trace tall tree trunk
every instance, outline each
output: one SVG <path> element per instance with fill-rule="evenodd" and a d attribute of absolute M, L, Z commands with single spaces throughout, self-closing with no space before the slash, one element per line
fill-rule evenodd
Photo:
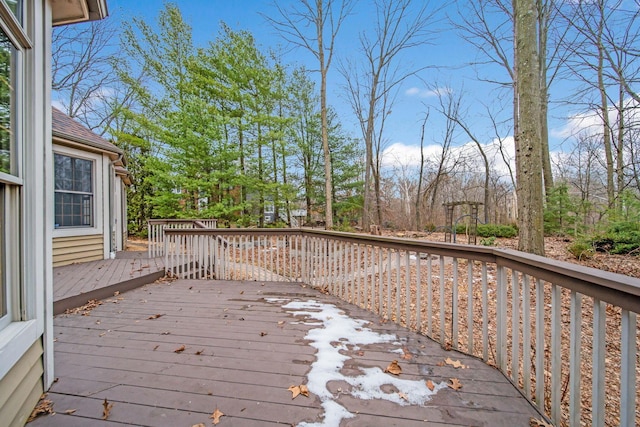
<path fill-rule="evenodd" d="M 548 20 L 549 7 L 546 4 L 546 0 L 537 0 L 538 20 L 538 43 L 540 87 L 540 105 L 541 143 L 541 150 L 543 174 L 543 178 L 545 194 L 548 195 L 553 186 L 553 178 L 549 151 L 548 122 L 547 118 L 548 114 L 547 60 L 546 53 L 547 52 Z"/>
<path fill-rule="evenodd" d="M 625 91 L 623 85 L 619 83 L 618 122 L 618 131 L 616 147 L 616 166 L 617 192 L 618 196 L 617 198 L 616 209 L 618 214 L 622 213 L 623 205 L 621 194 L 624 190 L 625 186 L 624 169 L 624 152 L 625 126 L 625 108 L 624 101 Z"/>
<path fill-rule="evenodd" d="M 322 139 L 324 159 L 325 179 L 325 229 L 333 229 L 333 195 L 332 172 L 331 155 L 328 138 L 327 98 L 327 65 L 325 62 L 325 57 L 323 39 L 323 0 L 316 0 L 317 16 L 316 26 L 318 45 L 318 57 L 320 66 L 321 80 L 321 119 Z"/>
<path fill-rule="evenodd" d="M 415 202 L 415 230 L 420 231 L 421 227 L 421 223 L 420 206 L 421 202 L 422 186 L 424 174 L 424 168 L 425 158 L 423 150 L 424 148 L 424 137 L 426 124 L 429 116 L 429 111 L 427 111 L 424 118 L 421 129 L 420 150 L 420 165 L 417 190 Z"/>
<path fill-rule="evenodd" d="M 515 34 L 518 106 L 518 124 L 519 128 L 516 149 L 516 162 L 519 238 L 518 250 L 540 255 L 544 255 L 543 202 L 543 192 L 541 148 L 540 80 L 538 54 L 536 40 L 537 11 L 536 0 L 514 0 Z"/>

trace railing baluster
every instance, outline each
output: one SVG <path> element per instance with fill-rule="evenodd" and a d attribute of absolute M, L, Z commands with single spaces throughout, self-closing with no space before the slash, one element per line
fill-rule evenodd
<path fill-rule="evenodd" d="M 523 274 L 523 356 L 523 383 L 525 395 L 528 399 L 531 399 L 531 298 L 530 279 L 528 275 Z"/>
<path fill-rule="evenodd" d="M 458 303 L 459 305 L 458 296 L 458 258 L 454 257 L 452 260 L 452 268 L 453 276 L 451 289 L 452 291 L 452 301 L 451 299 L 452 307 L 451 344 L 454 349 L 458 349 L 459 322 Z"/>
<path fill-rule="evenodd" d="M 511 355 L 512 359 L 511 378 L 514 382 L 518 383 L 519 371 L 520 349 L 519 341 L 520 319 L 520 291 L 519 276 L 517 271 L 512 270 L 511 278 L 512 302 L 511 312 L 512 316 L 511 322 L 512 336 Z"/>
<path fill-rule="evenodd" d="M 636 404 L 636 361 L 637 347 L 636 342 L 637 326 L 637 315 L 627 310 L 621 310 L 621 388 L 620 392 L 621 396 L 620 417 L 621 426 L 631 426 L 635 424 Z"/>
<path fill-rule="evenodd" d="M 592 358 L 592 427 L 604 427 L 605 401 L 605 368 L 606 340 L 605 330 L 606 322 L 606 304 L 598 299 L 593 298 L 593 326 L 592 349 L 593 349 Z"/>
<path fill-rule="evenodd" d="M 411 252 L 406 250 L 405 255 L 406 260 L 405 287 L 405 300 L 406 326 L 407 328 L 411 328 L 411 274 Z"/>
<path fill-rule="evenodd" d="M 386 252 L 387 258 L 387 283 L 386 288 L 387 292 L 386 315 L 386 319 L 391 320 L 392 312 L 392 295 L 391 291 L 392 283 L 392 251 L 389 247 Z"/>
<path fill-rule="evenodd" d="M 416 330 L 420 333 L 422 333 L 422 320 L 421 316 L 422 306 L 422 296 L 421 289 L 422 285 L 421 280 L 421 265 L 422 267 L 421 258 L 421 253 L 416 251 L 416 314 Z"/>
<path fill-rule="evenodd" d="M 561 311 L 561 287 L 552 282 L 551 287 L 552 306 L 551 311 L 551 418 L 554 423 L 559 425 L 561 421 L 560 401 L 561 397 L 561 330 L 562 326 Z"/>
<path fill-rule="evenodd" d="M 443 256 L 440 256 L 439 263 L 439 280 L 440 286 L 439 290 L 440 298 L 440 304 L 439 308 L 440 312 L 440 341 L 443 346 L 446 342 L 446 338 L 445 329 L 446 328 L 445 321 L 445 276 L 445 260 Z"/>
<path fill-rule="evenodd" d="M 537 279 L 535 284 L 536 290 L 536 305 L 535 312 L 536 336 L 535 340 L 536 344 L 536 358 L 535 362 L 536 372 L 536 387 L 535 394 L 537 406 L 544 411 L 545 382 L 544 369 L 545 345 L 545 309 L 544 286 L 541 280 Z"/>
<path fill-rule="evenodd" d="M 395 303 L 396 301 L 395 318 L 395 322 L 400 325 L 401 321 L 401 263 L 401 259 L 400 250 L 396 250 L 396 296 Z"/>
<path fill-rule="evenodd" d="M 581 334 L 582 312 L 582 295 L 574 291 L 571 291 L 570 314 L 570 358 L 569 362 L 570 378 L 570 386 L 569 391 L 570 395 L 569 408 L 569 426 L 580 426 L 581 402 L 581 392 L 580 388 L 581 380 Z"/>
<path fill-rule="evenodd" d="M 474 349 L 473 330 L 474 332 L 474 320 L 473 313 L 474 315 L 473 280 L 473 260 L 469 259 L 467 261 L 467 339 L 467 352 L 471 354 L 475 354 Z"/>
<path fill-rule="evenodd" d="M 489 355 L 488 351 L 489 345 L 488 320 L 488 289 L 487 270 L 487 266 L 485 261 L 482 264 L 482 337 L 483 355 L 483 359 L 486 363 L 489 359 Z"/>
<path fill-rule="evenodd" d="M 502 372 L 506 374 L 507 372 L 507 329 L 506 325 L 507 311 L 507 284 L 505 267 L 501 266 L 498 266 L 497 271 L 497 350 L 497 363 Z"/>
<path fill-rule="evenodd" d="M 384 297 L 383 290 L 383 254 L 382 256 L 383 248 L 378 246 L 376 253 L 378 254 L 377 259 L 377 269 L 378 271 L 376 279 L 376 290 L 378 298 L 378 309 L 377 311 L 378 315 L 382 315 L 383 311 L 383 301 Z"/>
<path fill-rule="evenodd" d="M 428 331 L 426 335 L 433 336 L 432 319 L 433 315 L 432 306 L 433 295 L 432 288 L 432 257 L 431 253 L 427 253 L 427 261 L 428 259 L 427 268 L 427 329 Z"/>

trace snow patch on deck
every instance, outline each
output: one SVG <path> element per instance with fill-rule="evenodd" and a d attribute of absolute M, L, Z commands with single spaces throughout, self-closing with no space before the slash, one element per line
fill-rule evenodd
<path fill-rule="evenodd" d="M 378 367 L 368 368 L 359 368 L 363 375 L 352 376 L 344 375 L 341 371 L 349 357 L 340 351 L 357 350 L 363 345 L 385 343 L 392 345 L 401 345 L 396 334 L 381 334 L 363 326 L 369 322 L 359 319 L 355 319 L 348 316 L 334 305 L 310 300 L 306 301 L 293 301 L 281 306 L 296 316 L 304 316 L 318 321 L 320 326 L 309 330 L 305 338 L 311 341 L 311 346 L 317 349 L 316 358 L 307 377 L 307 386 L 310 392 L 317 396 L 321 401 L 324 412 L 322 422 L 314 423 L 301 422 L 298 427 L 338 427 L 343 419 L 352 418 L 356 416 L 337 402 L 339 395 L 334 395 L 327 386 L 332 381 L 342 381 L 351 385 L 351 390 L 344 390 L 340 392 L 363 400 L 380 399 L 390 401 L 402 406 L 411 405 L 424 405 L 439 390 L 446 387 L 445 383 L 436 384 L 433 391 L 429 390 L 424 380 L 406 380 L 386 373 Z M 384 385 L 392 385 L 398 392 L 390 393 L 383 390 Z M 402 349 L 394 349 L 394 353 L 402 353 Z"/>

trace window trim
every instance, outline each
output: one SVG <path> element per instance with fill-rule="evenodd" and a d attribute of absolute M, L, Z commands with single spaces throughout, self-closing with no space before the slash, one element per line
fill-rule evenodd
<path fill-rule="evenodd" d="M 55 206 L 52 204 L 52 216 L 50 226 L 53 231 L 52 238 L 97 235 L 104 234 L 103 226 L 104 220 L 103 215 L 99 214 L 105 205 L 103 184 L 104 176 L 104 165 L 103 154 L 86 151 L 70 147 L 55 138 L 53 139 L 52 159 L 54 154 L 59 154 L 93 161 L 93 226 L 89 227 L 67 227 L 55 228 Z M 53 181 L 50 185 L 51 193 L 55 193 L 55 177 L 54 166 L 52 166 Z M 54 194 L 52 198 L 52 203 L 56 202 Z"/>
<path fill-rule="evenodd" d="M 54 166 L 54 223 L 56 229 L 75 229 L 79 228 L 88 229 L 94 228 L 97 213 L 95 208 L 96 190 L 96 175 L 97 161 L 94 159 L 87 159 L 87 158 L 70 155 L 57 152 L 54 152 L 54 156 L 63 156 L 73 160 L 79 160 L 88 161 L 91 165 L 90 173 L 91 175 L 91 191 L 89 192 L 74 190 L 55 189 L 56 182 L 55 171 L 55 163 Z M 66 194 L 86 196 L 90 196 L 90 225 L 58 225 L 55 222 L 56 217 L 58 216 L 56 211 L 57 204 L 57 200 L 56 198 L 58 194 Z"/>
<path fill-rule="evenodd" d="M 6 3 L 2 0 L 0 0 L 0 26 L 4 31 L 10 40 L 18 50 L 31 49 L 33 48 L 33 44 L 27 35 L 24 29 Z"/>

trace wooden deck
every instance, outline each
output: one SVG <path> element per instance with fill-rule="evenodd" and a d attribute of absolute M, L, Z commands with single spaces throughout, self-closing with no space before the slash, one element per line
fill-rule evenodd
<path fill-rule="evenodd" d="M 380 319 L 364 310 L 295 283 L 199 281 L 178 280 L 174 282 L 156 282 L 109 299 L 86 315 L 72 314 L 55 316 L 55 374 L 58 379 L 48 394 L 57 414 L 38 418 L 29 426 L 94 426 L 102 419 L 104 399 L 113 404 L 107 420 L 98 425 L 182 426 L 211 425 L 210 415 L 218 408 L 223 414 L 219 426 L 246 426 L 295 425 L 304 422 L 338 426 L 323 418 L 326 408 L 351 413 L 339 426 L 528 426 L 530 417 L 540 417 L 537 412 L 499 372 L 480 361 L 453 351 L 446 351 L 430 340 Z M 312 335 L 329 333 L 333 316 L 345 321 L 346 316 L 364 321 L 353 335 L 374 333 L 395 334 L 385 342 L 354 345 L 339 339 L 323 347 Z M 341 367 L 336 373 L 343 380 L 327 382 L 323 400 L 318 393 L 293 398 L 289 386 L 311 383 L 319 378 L 320 359 L 328 353 L 343 358 L 328 365 Z M 338 306 L 342 310 L 322 321 L 301 313 L 286 304 L 292 301 L 310 301 Z M 423 404 L 407 404 L 404 400 L 413 398 L 412 392 L 398 393 L 406 385 L 423 389 L 428 379 L 435 385 L 435 394 Z M 362 383 L 364 388 L 371 377 L 385 380 L 374 388 L 399 404 L 378 397 L 368 401 L 354 396 Z M 396 358 L 403 372 L 397 377 L 381 372 Z M 452 377 L 458 379 L 463 386 L 457 391 L 445 386 Z M 457 368 L 443 362 L 448 358 L 469 367 Z M 335 349 L 341 341 L 344 349 Z"/>
<path fill-rule="evenodd" d="M 118 252 L 116 259 L 111 259 L 74 264 L 53 268 L 54 286 L 54 314 L 61 314 L 67 309 L 80 306 L 92 299 L 102 299 L 113 295 L 115 291 L 124 292 L 152 282 L 164 275 L 164 266 L 162 258 L 148 258 L 147 252 Z"/>

